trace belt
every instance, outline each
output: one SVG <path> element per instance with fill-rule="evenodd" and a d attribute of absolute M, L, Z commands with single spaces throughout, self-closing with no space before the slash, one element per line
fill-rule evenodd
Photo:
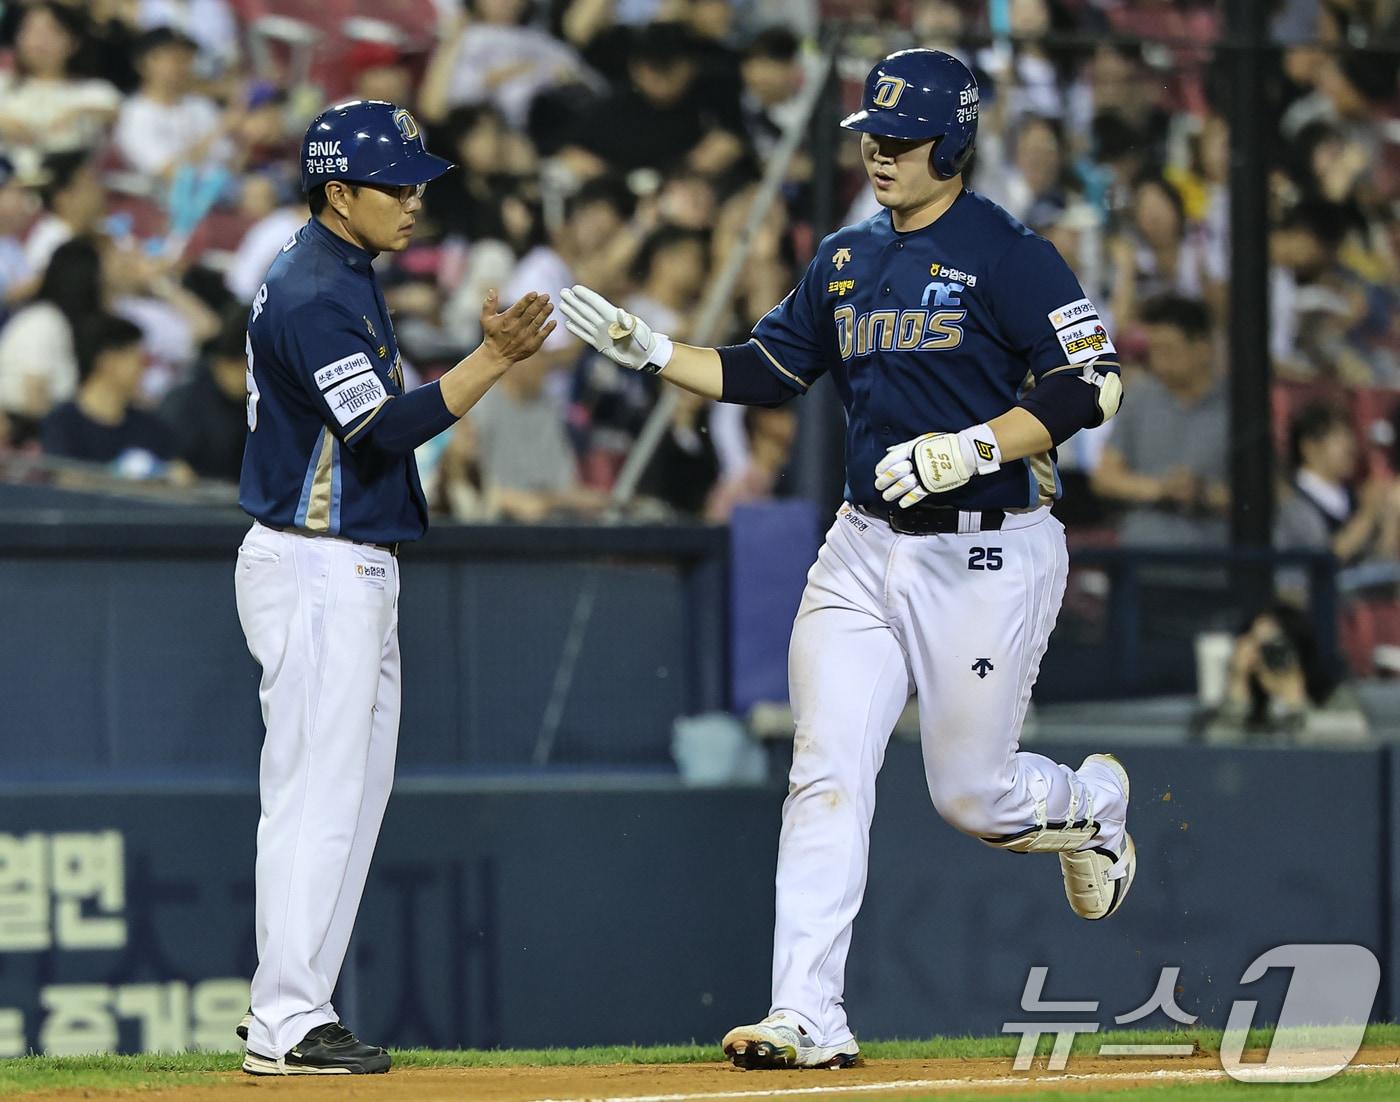
<path fill-rule="evenodd" d="M 1000 509 L 965 511 L 947 507 L 891 508 L 886 511 L 871 507 L 857 506 L 858 511 L 887 522 L 892 530 L 899 534 L 918 535 L 966 533 L 1001 530 L 1006 513 Z"/>
<path fill-rule="evenodd" d="M 370 541 L 359 541 L 323 533 L 310 531 L 295 527 L 279 527 L 271 525 L 264 525 L 276 531 L 311 538 L 329 538 L 359 546 L 371 547 L 387 552 L 392 556 L 397 557 L 399 553 L 400 542 L 388 543 L 382 543 Z"/>

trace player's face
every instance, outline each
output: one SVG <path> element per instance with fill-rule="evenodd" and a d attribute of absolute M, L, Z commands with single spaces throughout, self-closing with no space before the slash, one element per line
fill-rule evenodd
<path fill-rule="evenodd" d="M 374 253 L 403 251 L 410 242 L 422 203 L 419 186 L 394 187 L 359 183 L 354 190 L 346 192 L 347 226 L 365 250 Z"/>
<path fill-rule="evenodd" d="M 863 134 L 861 140 L 862 159 L 877 200 L 883 207 L 902 212 L 914 211 L 933 202 L 948 184 L 934 175 L 930 161 L 933 142 L 901 139 Z"/>

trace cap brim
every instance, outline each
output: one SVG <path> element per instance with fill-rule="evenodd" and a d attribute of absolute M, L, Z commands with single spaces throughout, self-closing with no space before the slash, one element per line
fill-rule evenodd
<path fill-rule="evenodd" d="M 425 152 L 407 159 L 387 165 L 364 177 L 364 181 L 397 186 L 417 185 L 427 183 L 439 177 L 455 167 L 454 163 Z"/>
<path fill-rule="evenodd" d="M 932 140 L 940 135 L 931 121 L 889 111 L 863 109 L 846 117 L 840 124 L 843 128 L 877 135 L 909 140 Z"/>

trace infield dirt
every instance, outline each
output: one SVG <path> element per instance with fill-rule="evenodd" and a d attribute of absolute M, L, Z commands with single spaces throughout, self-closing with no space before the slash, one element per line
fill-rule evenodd
<path fill-rule="evenodd" d="M 1175 1081 L 1202 1081 L 1221 1071 L 1218 1054 L 1205 1053 L 1191 1057 L 1135 1059 L 1074 1058 L 1063 1072 L 1048 1071 L 1041 1063 L 1028 1072 L 1012 1071 L 1008 1059 L 879 1060 L 839 1071 L 743 1072 L 722 1064 L 483 1068 L 400 1068 L 384 1076 L 256 1078 L 232 1069 L 192 1084 L 111 1090 L 78 1088 L 21 1095 L 28 1102 L 65 1102 L 167 1097 L 185 1102 L 271 1102 L 272 1098 L 311 1102 L 352 1099 L 376 1102 L 521 1102 L 665 1097 L 676 1100 L 781 1098 L 790 1090 L 805 1100 L 902 1098 L 977 1090 L 991 1094 L 1108 1091 L 1148 1085 L 1165 1086 Z M 1400 1075 L 1400 1047 L 1365 1048 L 1354 1063 L 1371 1067 L 1383 1065 L 1395 1070 L 1375 1073 Z"/>

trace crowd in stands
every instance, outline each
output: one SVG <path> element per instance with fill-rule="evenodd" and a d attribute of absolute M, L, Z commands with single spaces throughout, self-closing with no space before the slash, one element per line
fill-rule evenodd
<path fill-rule="evenodd" d="M 904 44 L 946 48 L 974 66 L 983 90 L 978 152 L 968 182 L 1058 245 L 1106 319 L 1126 366 L 1128 401 L 1116 423 L 1074 438 L 1060 453 L 1071 524 L 1130 545 L 1221 546 L 1228 513 L 1229 130 L 1223 104 L 1222 5 L 1190 0 L 407 0 L 36 0 L 3 5 L 0 39 L 0 446 L 113 464 L 135 476 L 237 479 L 243 315 L 269 260 L 308 215 L 297 187 L 297 143 L 308 118 L 327 103 L 355 96 L 402 101 L 417 113 L 432 147 L 459 166 L 430 190 L 413 247 L 376 263 L 412 379 L 430 378 L 475 346 L 481 297 L 588 283 L 681 340 L 735 342 L 793 286 L 825 226 L 813 225 L 813 172 L 835 171 L 845 221 L 875 213 L 851 142 L 837 142 L 837 165 L 819 165 L 805 142 L 757 234 L 743 232 L 758 182 L 813 70 L 818 27 L 840 21 L 849 29 L 836 85 L 850 107 L 870 60 Z M 1288 545 L 1330 546 L 1344 559 L 1396 557 L 1399 501 L 1384 440 L 1392 388 L 1400 388 L 1400 152 L 1397 81 L 1400 5 L 1379 0 L 1279 0 L 1270 7 L 1277 52 L 1268 81 L 1271 350 L 1279 391 L 1272 412 L 1280 445 L 1279 538 Z M 560 326 L 542 351 L 419 456 L 435 509 L 459 519 L 589 516 L 598 513 L 659 393 L 657 383 L 588 353 Z M 724 519 L 737 503 L 790 492 L 798 407 L 747 411 L 683 399 L 639 485 L 654 513 Z M 700 308 L 736 247 L 748 250 L 738 279 L 703 333 Z"/>

